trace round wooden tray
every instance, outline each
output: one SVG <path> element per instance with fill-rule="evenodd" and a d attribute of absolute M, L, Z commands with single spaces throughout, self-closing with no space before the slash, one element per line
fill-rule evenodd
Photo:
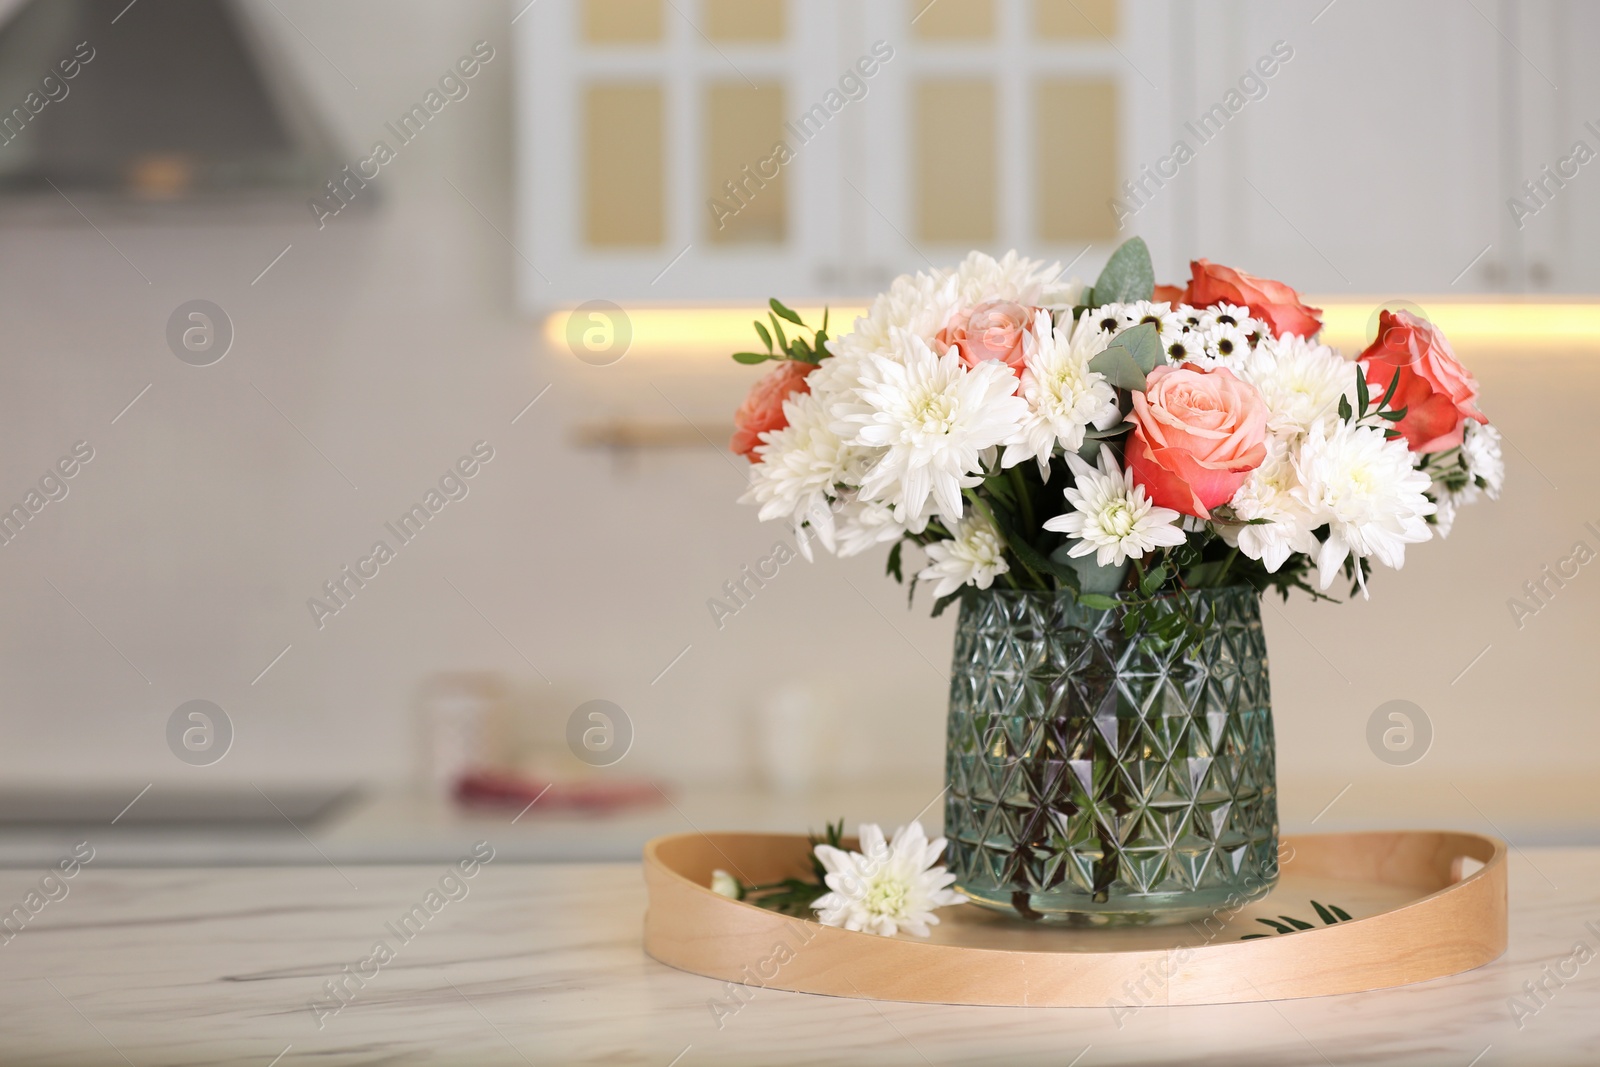
<path fill-rule="evenodd" d="M 1498 839 L 1452 831 L 1306 835 L 1283 839 L 1281 883 L 1267 899 L 1191 925 L 1083 930 L 1030 924 L 968 904 L 942 909 L 931 938 L 885 937 L 827 927 L 719 896 L 707 888 L 714 868 L 730 870 L 752 885 L 809 874 L 808 841 L 802 836 L 746 833 L 682 834 L 652 839 L 642 857 L 649 896 L 643 944 L 649 956 L 678 969 L 745 985 L 865 999 L 981 1005 L 1136 1008 L 1148 1005 L 1226 1003 L 1319 996 L 1398 986 L 1461 973 L 1496 959 L 1507 947 L 1506 844 Z M 1311 902 L 1341 908 L 1352 920 L 1325 926 Z M 1284 924 L 1283 915 L 1314 927 L 1280 935 L 1258 918 Z M 1250 932 L 1270 936 L 1241 941 Z"/>

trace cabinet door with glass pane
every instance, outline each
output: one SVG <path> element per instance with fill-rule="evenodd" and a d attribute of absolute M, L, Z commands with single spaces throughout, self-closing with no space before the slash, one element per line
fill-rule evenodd
<path fill-rule="evenodd" d="M 591 299 L 668 300 L 746 297 L 787 288 L 817 265 L 837 259 L 833 232 L 813 224 L 836 211 L 837 163 L 826 145 L 791 154 L 778 151 L 797 101 L 816 95 L 816 71 L 830 66 L 837 47 L 836 4 L 756 0 L 544 0 L 518 18 L 518 247 L 528 252 L 518 281 L 522 305 L 534 310 Z"/>
<path fill-rule="evenodd" d="M 853 218 L 847 255 L 858 267 L 858 291 L 874 289 L 895 273 L 949 263 L 974 247 L 997 254 L 1013 248 L 1031 256 L 1061 259 L 1076 274 L 1091 276 L 1117 242 L 1139 232 L 1155 247 L 1167 243 L 1175 198 L 1147 197 L 1134 212 L 1121 185 L 1143 160 L 1155 162 L 1171 147 L 1165 133 L 1170 95 L 1164 4 L 1087 0 L 882 0 L 856 6 L 864 37 L 895 41 L 896 55 L 878 97 L 856 115 L 866 131 L 844 162 L 844 211 Z"/>
<path fill-rule="evenodd" d="M 792 301 L 866 294 L 902 271 L 950 261 L 969 248 L 1080 258 L 1077 273 L 1093 269 L 1120 237 L 1167 227 L 1168 205 L 1154 202 L 1132 222 L 1117 217 L 1118 182 L 1139 157 L 1157 157 L 1166 110 L 1160 30 L 1137 33 L 1128 12 L 1155 0 L 583 0 L 545 0 L 519 16 L 519 249 L 527 250 L 518 286 L 524 306 L 536 310 L 586 301 L 747 300 L 777 293 Z"/>

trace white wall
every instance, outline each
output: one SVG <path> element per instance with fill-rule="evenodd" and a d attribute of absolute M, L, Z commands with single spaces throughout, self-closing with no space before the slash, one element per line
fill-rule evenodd
<path fill-rule="evenodd" d="M 6 779 L 253 780 L 396 777 L 409 760 L 408 706 L 417 679 L 432 670 L 485 666 L 527 681 L 546 734 L 558 736 L 569 710 L 595 696 L 620 703 L 639 730 L 626 766 L 689 782 L 747 774 L 753 703 L 784 679 L 809 679 L 833 693 L 848 734 L 836 753 L 841 775 L 938 775 L 952 619 L 930 620 L 882 576 L 880 558 L 793 564 L 719 632 L 704 603 L 782 535 L 736 503 L 740 470 L 708 447 L 644 455 L 632 470 L 568 443 L 567 429 L 609 411 L 607 372 L 540 349 L 536 324 L 512 312 L 513 252 L 491 226 L 511 233 L 511 57 L 505 4 L 278 2 L 360 91 L 292 33 L 285 38 L 348 146 L 363 147 L 479 37 L 501 49 L 465 101 L 453 105 L 373 183 L 384 204 L 373 216 L 232 226 L 194 225 L 7 226 L 0 248 L 0 500 L 11 502 L 79 438 L 93 443 L 96 459 L 0 555 L 0 772 Z M 1589 447 L 1600 372 L 1593 354 L 1463 351 L 1484 379 L 1484 405 L 1514 444 L 1505 499 L 1466 512 L 1453 539 L 1417 549 L 1406 571 L 1377 578 L 1371 603 L 1268 609 L 1283 774 L 1386 784 L 1403 772 L 1380 764 L 1365 746 L 1366 717 L 1387 698 L 1412 699 L 1432 716 L 1437 738 L 1420 771 L 1483 795 L 1511 779 L 1587 774 L 1600 733 L 1593 711 L 1600 578 L 1586 569 L 1519 633 L 1504 604 L 1522 585 L 1600 522 L 1600 484 Z M 497 456 L 428 530 L 319 633 L 304 603 L 479 438 L 492 442 Z M 163 730 L 173 707 L 197 696 L 222 704 L 237 725 L 233 752 L 212 768 L 188 768 L 168 752 Z M 238 329 L 232 353 L 209 369 L 179 363 L 162 336 L 171 309 L 197 296 L 222 304 Z M 623 363 L 636 376 L 624 401 L 665 422 L 677 417 L 663 394 L 691 413 L 715 413 L 743 384 L 730 374 L 711 390 Z M 321 457 L 259 394 L 266 394 L 328 458 Z M 513 427 L 510 419 L 550 382 L 552 390 Z M 258 284 L 250 281 L 288 243 L 294 247 Z M 1486 643 L 1493 647 L 1457 685 L 1450 683 Z M 114 426 L 110 421 L 147 383 L 152 387 Z M 250 683 L 285 645 L 293 647 L 257 684 Z M 507 639 L 551 679 L 542 684 Z"/>

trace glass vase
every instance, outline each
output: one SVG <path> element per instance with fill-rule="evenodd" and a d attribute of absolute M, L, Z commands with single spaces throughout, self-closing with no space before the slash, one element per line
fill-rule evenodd
<path fill-rule="evenodd" d="M 1266 895 L 1277 880 L 1277 813 L 1269 677 L 1258 593 L 1240 585 L 1189 593 L 1190 616 L 1209 620 L 1200 644 L 1158 637 L 1153 619 L 1126 633 L 1122 611 L 1087 608 L 1066 594 L 991 589 L 963 602 L 955 644 L 948 735 L 945 831 L 955 886 L 978 904 L 1028 920 L 1097 925 L 1185 922 L 1230 909 Z M 1179 609 L 1176 600 L 1157 601 L 1156 619 Z"/>

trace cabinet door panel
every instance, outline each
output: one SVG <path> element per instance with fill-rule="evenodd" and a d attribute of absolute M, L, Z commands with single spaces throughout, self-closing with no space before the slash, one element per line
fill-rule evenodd
<path fill-rule="evenodd" d="M 1197 238 L 1205 255 L 1317 291 L 1387 292 L 1394 289 L 1443 291 L 1497 234 L 1496 202 L 1500 115 L 1497 87 L 1498 34 L 1470 4 L 1399 4 L 1383 0 L 1340 0 L 1317 14 L 1318 5 L 1289 5 L 1257 0 L 1216 0 L 1196 4 L 1194 116 L 1239 104 L 1208 142 L 1197 144 L 1194 168 L 1199 179 Z M 1249 78 L 1278 41 L 1293 54 L 1270 78 Z"/>

